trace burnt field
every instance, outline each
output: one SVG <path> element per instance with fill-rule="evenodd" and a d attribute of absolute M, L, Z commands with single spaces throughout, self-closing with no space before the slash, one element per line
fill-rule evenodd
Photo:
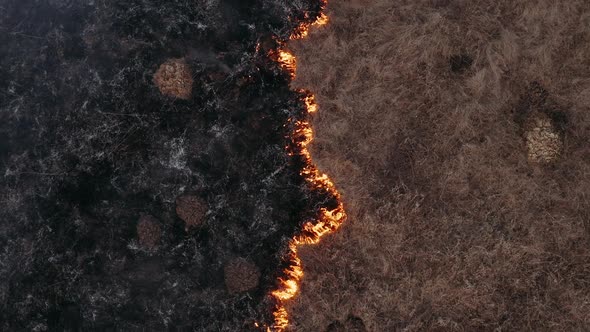
<path fill-rule="evenodd" d="M 304 93 L 289 89 L 290 76 L 269 55 L 303 21 L 317 18 L 322 1 L 166 1 L 36 1 L 0 1 L 0 234 L 0 331 L 175 330 L 218 331 L 255 330 L 255 322 L 272 325 L 275 303 L 270 294 L 287 263 L 284 259 L 289 240 L 299 231 L 304 220 L 312 219 L 334 198 L 324 190 L 312 190 L 300 173 L 305 161 L 296 153 L 286 154 L 286 146 L 295 151 L 300 147 L 291 137 L 296 122 L 306 117 Z"/>

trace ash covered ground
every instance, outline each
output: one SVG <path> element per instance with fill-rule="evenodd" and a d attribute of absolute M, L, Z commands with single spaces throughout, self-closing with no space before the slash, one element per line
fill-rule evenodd
<path fill-rule="evenodd" d="M 325 194 L 311 192 L 300 175 L 301 161 L 286 154 L 285 147 L 293 143 L 290 137 L 293 122 L 306 115 L 301 95 L 289 89 L 289 75 L 267 56 L 278 40 L 287 39 L 300 18 L 318 16 L 320 0 L 276 0 L 224 1 L 220 0 L 38 1 L 0 1 L 0 241 L 0 331 L 184 330 L 207 331 L 239 331 L 253 329 L 254 322 L 271 323 L 273 303 L 267 295 L 281 272 L 286 244 L 306 218 L 316 214 Z"/>

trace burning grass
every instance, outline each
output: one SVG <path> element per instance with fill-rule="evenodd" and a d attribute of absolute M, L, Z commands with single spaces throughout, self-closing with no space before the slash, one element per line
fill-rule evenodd
<path fill-rule="evenodd" d="M 295 121 L 293 136 L 293 147 L 287 149 L 290 156 L 296 155 L 302 160 L 303 167 L 300 173 L 308 183 L 312 190 L 324 191 L 330 195 L 336 206 L 332 207 L 321 207 L 317 219 L 305 222 L 300 233 L 292 238 L 288 246 L 289 251 L 286 259 L 290 264 L 283 272 L 284 276 L 279 278 L 279 287 L 270 293 L 277 303 L 274 313 L 275 321 L 271 328 L 267 326 L 267 330 L 283 331 L 290 326 L 289 315 L 285 307 L 286 303 L 297 295 L 300 283 L 304 273 L 298 253 L 299 246 L 319 243 L 322 237 L 338 229 L 345 219 L 346 215 L 341 198 L 334 184 L 327 174 L 321 172 L 315 165 L 309 151 L 309 145 L 313 140 L 313 129 L 308 121 Z M 285 45 L 280 44 L 279 49 L 271 52 L 270 56 L 275 57 L 283 69 L 290 75 L 291 79 L 295 79 L 297 67 L 297 62 L 295 56 L 285 49 Z M 321 13 L 313 23 L 303 22 L 290 37 L 291 40 L 307 38 L 310 27 L 328 24 L 328 19 L 325 14 Z M 300 91 L 303 96 L 302 100 L 309 115 L 317 112 L 318 108 L 313 95 Z"/>

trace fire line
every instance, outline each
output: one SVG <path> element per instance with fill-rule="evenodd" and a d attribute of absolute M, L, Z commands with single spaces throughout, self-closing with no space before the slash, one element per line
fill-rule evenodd
<path fill-rule="evenodd" d="M 271 292 L 271 296 L 276 300 L 277 305 L 273 313 L 274 319 L 273 325 L 266 328 L 267 332 L 275 331 L 282 332 L 289 326 L 289 316 L 285 306 L 286 301 L 290 300 L 298 293 L 300 282 L 304 274 L 301 261 L 298 255 L 298 249 L 299 245 L 318 244 L 324 235 L 334 232 L 346 220 L 346 215 L 340 195 L 331 179 L 315 166 L 308 148 L 313 139 L 313 131 L 308 121 L 298 121 L 293 136 L 298 153 L 303 160 L 305 165 L 300 173 L 312 188 L 325 190 L 336 199 L 337 205 L 334 209 L 322 208 L 317 219 L 305 222 L 301 233 L 293 237 L 289 242 L 287 258 L 291 265 L 283 271 L 283 275 L 279 280 L 279 285 L 277 289 Z M 292 80 L 296 77 L 296 57 L 281 45 L 275 54 L 277 60 L 283 69 L 289 73 Z M 304 38 L 308 36 L 309 30 L 312 26 L 321 26 L 328 23 L 328 18 L 323 12 L 328 0 L 324 0 L 322 6 L 322 12 L 315 22 L 301 24 L 290 36 L 291 40 Z M 303 100 L 309 115 L 319 111 L 313 95 L 309 94 Z"/>

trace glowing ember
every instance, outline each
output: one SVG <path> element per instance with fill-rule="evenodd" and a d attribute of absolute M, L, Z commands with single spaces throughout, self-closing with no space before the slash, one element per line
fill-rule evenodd
<path fill-rule="evenodd" d="M 306 222 L 303 226 L 302 232 L 291 240 L 289 244 L 289 254 L 288 259 L 290 266 L 283 271 L 284 276 L 279 279 L 279 288 L 270 293 L 278 303 L 273 314 L 275 323 L 270 327 L 266 327 L 267 331 L 284 331 L 289 325 L 288 313 L 284 305 L 285 301 L 292 299 L 298 293 L 300 281 L 304 274 L 297 252 L 298 245 L 315 244 L 320 241 L 321 237 L 338 229 L 346 217 L 343 205 L 334 184 L 326 174 L 320 172 L 313 163 L 308 147 L 313 139 L 313 131 L 308 121 L 297 121 L 293 137 L 298 148 L 297 152 L 303 159 L 305 165 L 301 172 L 311 187 L 327 191 L 338 201 L 337 208 L 331 209 L 321 208 L 319 219 Z M 291 78 L 295 78 L 296 66 L 296 59 L 293 54 L 281 48 L 277 52 L 277 59 L 282 68 L 290 74 Z M 291 36 L 291 40 L 307 37 L 310 26 L 319 26 L 327 24 L 328 18 L 325 14 L 321 14 L 313 24 L 301 24 Z M 308 95 L 302 99 L 309 114 L 317 112 L 318 108 L 313 95 Z"/>

